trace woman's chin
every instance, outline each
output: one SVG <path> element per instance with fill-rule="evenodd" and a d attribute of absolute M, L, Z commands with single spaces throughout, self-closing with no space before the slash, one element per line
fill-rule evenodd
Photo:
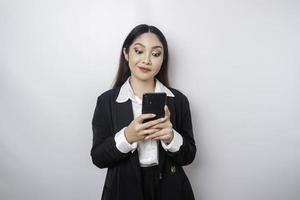
<path fill-rule="evenodd" d="M 140 74 L 142 75 L 135 75 L 134 77 L 139 80 L 141 81 L 145 81 L 146 82 L 154 79 L 154 76 L 150 75 Z"/>

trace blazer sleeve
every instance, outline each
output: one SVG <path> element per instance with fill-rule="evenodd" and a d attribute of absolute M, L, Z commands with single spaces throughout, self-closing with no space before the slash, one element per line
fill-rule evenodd
<path fill-rule="evenodd" d="M 189 102 L 186 96 L 183 95 L 183 97 L 181 103 L 179 104 L 181 109 L 177 109 L 176 115 L 179 115 L 177 119 L 177 130 L 175 129 L 181 135 L 183 139 L 183 143 L 178 152 L 167 152 L 168 156 L 175 162 L 179 165 L 182 166 L 187 165 L 193 162 L 194 159 L 197 151 L 194 139 L 193 132 L 192 122 L 190 109 Z"/>
<path fill-rule="evenodd" d="M 109 104 L 109 100 L 107 96 L 102 95 L 98 97 L 97 102 L 92 121 L 93 139 L 93 143 L 91 151 L 91 155 L 93 163 L 100 168 L 105 168 L 112 167 L 118 164 L 122 160 L 128 157 L 132 153 L 123 153 L 118 150 L 114 138 L 115 134 L 113 132 L 112 125 L 111 110 Z"/>

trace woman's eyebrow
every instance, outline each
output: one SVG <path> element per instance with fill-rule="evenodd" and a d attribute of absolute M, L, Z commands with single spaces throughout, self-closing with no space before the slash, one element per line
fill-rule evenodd
<path fill-rule="evenodd" d="M 162 48 L 162 46 L 158 45 L 154 46 L 153 45 L 152 49 L 158 48 Z M 140 45 L 144 47 L 144 48 L 146 47 L 142 44 L 140 43 L 136 43 L 133 45 Z"/>

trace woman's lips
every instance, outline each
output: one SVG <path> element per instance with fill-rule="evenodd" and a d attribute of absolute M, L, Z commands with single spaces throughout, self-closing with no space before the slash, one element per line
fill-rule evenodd
<path fill-rule="evenodd" d="M 139 67 L 139 68 L 141 71 L 146 73 L 147 72 L 152 71 L 150 69 L 142 67 Z"/>

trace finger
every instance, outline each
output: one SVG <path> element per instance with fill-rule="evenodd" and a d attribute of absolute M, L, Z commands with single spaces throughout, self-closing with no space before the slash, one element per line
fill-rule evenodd
<path fill-rule="evenodd" d="M 136 118 L 137 122 L 141 123 L 146 119 L 150 119 L 156 116 L 155 114 L 150 113 L 148 114 L 142 114 Z"/>
<path fill-rule="evenodd" d="M 171 140 L 172 142 L 174 135 L 174 134 L 172 130 L 164 129 L 165 130 L 165 134 L 154 138 L 152 139 L 156 140 L 169 141 Z"/>
<path fill-rule="evenodd" d="M 170 139 L 170 135 L 161 135 L 163 136 L 159 136 L 155 138 L 152 139 L 154 140 L 169 140 Z"/>
<path fill-rule="evenodd" d="M 160 119 L 152 120 L 150 121 L 142 124 L 141 127 L 142 129 L 146 129 L 151 127 L 155 125 L 164 121 L 164 118 L 158 118 Z"/>
<path fill-rule="evenodd" d="M 170 112 L 167 105 L 164 106 L 165 116 L 166 116 L 170 118 Z"/>
<path fill-rule="evenodd" d="M 153 134 L 160 130 L 161 129 L 146 129 L 144 130 L 139 132 L 139 135 L 144 136 L 152 135 Z"/>
<path fill-rule="evenodd" d="M 150 135 L 145 138 L 145 140 L 147 140 L 162 136 L 162 135 L 166 134 L 163 128 L 162 130 L 158 131 L 157 132 Z"/>
<path fill-rule="evenodd" d="M 168 118 L 167 116 L 163 118 L 162 122 L 158 124 L 151 127 L 152 128 L 162 128 L 160 129 L 167 128 L 172 128 L 173 126 L 170 120 L 170 118 Z"/>
<path fill-rule="evenodd" d="M 155 125 L 149 128 L 156 128 L 161 129 L 169 127 L 168 126 L 168 124 L 166 120 L 168 119 L 164 118 L 164 121 Z"/>

